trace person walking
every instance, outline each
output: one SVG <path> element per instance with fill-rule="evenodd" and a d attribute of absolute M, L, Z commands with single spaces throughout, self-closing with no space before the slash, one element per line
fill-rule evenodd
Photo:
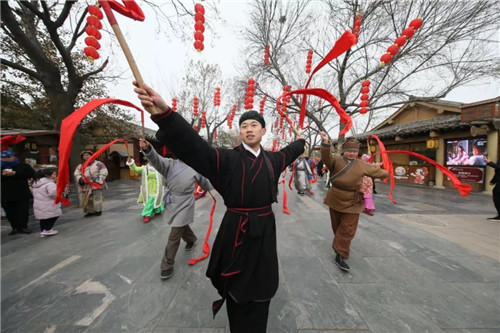
<path fill-rule="evenodd" d="M 57 170 L 54 168 L 44 168 L 37 171 L 34 179 L 33 188 L 33 196 L 34 198 L 33 207 L 35 218 L 40 221 L 40 237 L 46 237 L 55 235 L 59 232 L 52 229 L 58 217 L 62 215 L 61 203 L 54 204 L 57 190 L 56 186 Z"/>
<path fill-rule="evenodd" d="M 309 180 L 309 176 L 313 175 L 307 156 L 303 153 L 295 162 L 295 186 L 297 190 L 299 195 L 304 195 L 306 191 L 312 189 Z"/>
<path fill-rule="evenodd" d="M 28 180 L 35 176 L 35 172 L 31 166 L 25 163 L 21 163 L 12 150 L 5 150 L 0 153 L 1 159 L 1 205 L 13 230 L 8 235 L 14 235 L 18 233 L 27 234 L 32 233 L 28 227 L 30 201 L 33 196 L 29 188 Z"/>
<path fill-rule="evenodd" d="M 149 162 L 144 166 L 136 166 L 134 159 L 128 157 L 126 164 L 133 171 L 137 173 L 141 173 L 141 184 L 139 197 L 137 201 L 139 203 L 143 203 L 144 207 L 141 213 L 144 223 L 148 223 L 154 215 L 160 215 L 164 210 L 164 204 L 163 200 L 164 196 L 163 181 L 163 177 Z"/>
<path fill-rule="evenodd" d="M 490 159 L 486 156 L 483 156 L 483 160 L 486 164 L 488 166 L 494 168 L 495 172 L 494 176 L 490 182 L 491 185 L 494 185 L 493 192 L 493 199 L 494 205 L 497 211 L 497 216 L 489 218 L 487 218 L 488 220 L 499 221 L 500 221 L 500 159 L 495 163 Z"/>
<path fill-rule="evenodd" d="M 193 248 L 197 238 L 190 226 L 194 221 L 195 200 L 194 191 L 196 186 L 195 182 L 207 191 L 212 189 L 210 182 L 187 165 L 178 160 L 160 156 L 150 144 L 145 139 L 140 139 L 139 143 L 142 151 L 152 166 L 163 176 L 165 185 L 168 190 L 165 196 L 165 215 L 167 219 L 167 223 L 171 226 L 171 230 L 161 263 L 161 279 L 168 279 L 173 275 L 174 269 L 175 257 L 182 238 L 186 243 L 185 250 L 189 252 Z"/>
<path fill-rule="evenodd" d="M 83 164 L 86 161 L 92 156 L 93 152 L 89 150 L 83 150 L 80 154 L 82 161 L 76 168 L 74 173 L 75 181 L 78 185 L 78 191 L 79 201 L 85 214 L 84 217 L 99 216 L 102 214 L 103 188 L 106 188 L 106 184 L 105 180 L 108 175 L 108 171 L 104 163 L 94 160 L 85 168 L 85 177 L 93 182 L 100 184 L 102 188 L 96 188 L 85 181 L 81 172 Z"/>
<path fill-rule="evenodd" d="M 276 245 L 276 228 L 275 217 L 271 207 L 273 202 L 277 202 L 277 188 L 280 174 L 299 156 L 303 153 L 305 141 L 301 137 L 278 152 L 266 152 L 261 146 L 261 140 L 266 131 L 264 116 L 255 111 L 247 111 L 239 117 L 239 137 L 243 142 L 233 149 L 214 148 L 208 145 L 181 115 L 172 111 L 162 98 L 150 87 L 144 85 L 134 89 L 145 108 L 154 106 L 162 112 L 151 116 L 158 125 L 157 139 L 164 144 L 179 158 L 208 179 L 222 196 L 227 209 L 225 213 L 214 242 L 206 274 L 222 298 L 213 303 L 212 309 L 215 316 L 225 301 L 231 332 L 245 333 L 243 332 L 259 333 L 266 332 L 270 301 L 275 294 L 279 284 L 278 261 Z"/>
<path fill-rule="evenodd" d="M 329 207 L 331 223 L 334 236 L 332 247 L 336 254 L 335 258 L 335 262 L 342 271 L 350 271 L 349 265 L 345 262 L 349 257 L 351 242 L 355 235 L 360 214 L 364 208 L 363 196 L 360 189 L 364 176 L 379 178 L 385 178 L 389 176 L 389 172 L 382 169 L 380 165 L 372 164 L 366 162 L 358 158 L 359 146 L 359 142 L 353 138 L 347 138 L 342 147 L 343 156 L 333 156 L 331 153 L 331 142 L 325 132 L 321 131 L 320 134 L 322 140 L 321 153 L 322 159 L 324 163 L 330 171 L 331 176 L 329 180 L 331 186 L 323 202 Z"/>

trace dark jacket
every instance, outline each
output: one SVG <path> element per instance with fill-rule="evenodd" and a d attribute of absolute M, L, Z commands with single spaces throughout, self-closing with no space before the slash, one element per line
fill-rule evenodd
<path fill-rule="evenodd" d="M 487 165 L 495 169 L 495 173 L 493 178 L 491 179 L 490 183 L 495 185 L 494 189 L 492 190 L 495 192 L 500 192 L 500 158 L 497 163 L 491 162 L 487 163 Z"/>
<path fill-rule="evenodd" d="M 17 173 L 13 176 L 1 176 L 1 202 L 9 202 L 26 200 L 32 198 L 32 195 L 28 185 L 28 178 L 34 178 L 35 172 L 31 166 L 27 164 L 22 163 L 12 167 L 11 169 Z M 4 169 L 2 166 L 2 170 Z"/>

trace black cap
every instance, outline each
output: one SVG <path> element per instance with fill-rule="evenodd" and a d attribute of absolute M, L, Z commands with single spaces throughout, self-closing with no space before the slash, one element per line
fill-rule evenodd
<path fill-rule="evenodd" d="M 240 127 L 244 121 L 251 119 L 256 120 L 261 124 L 264 129 L 265 127 L 265 122 L 264 118 L 260 113 L 256 111 L 251 110 L 244 113 L 240 116 L 239 123 Z"/>

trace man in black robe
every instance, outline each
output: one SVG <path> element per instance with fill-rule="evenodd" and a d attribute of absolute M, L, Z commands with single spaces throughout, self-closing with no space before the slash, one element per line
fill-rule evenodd
<path fill-rule="evenodd" d="M 305 140 L 300 138 L 278 152 L 265 152 L 259 143 L 266 131 L 264 118 L 257 111 L 247 111 L 239 118 L 241 144 L 233 149 L 212 148 L 198 134 L 178 113 L 172 111 L 160 96 L 148 86 L 134 89 L 145 108 L 155 106 L 160 113 L 152 115 L 152 120 L 156 122 L 160 128 L 156 135 L 157 139 L 168 147 L 171 151 L 188 165 L 208 179 L 223 198 L 227 209 L 214 242 L 206 275 L 223 298 L 213 303 L 214 317 L 225 300 L 231 332 L 266 332 L 267 321 L 270 301 L 277 291 L 279 281 L 278 274 L 278 262 L 276 246 L 276 224 L 271 206 L 273 202 L 277 202 L 277 186 L 280 174 L 304 151 Z"/>

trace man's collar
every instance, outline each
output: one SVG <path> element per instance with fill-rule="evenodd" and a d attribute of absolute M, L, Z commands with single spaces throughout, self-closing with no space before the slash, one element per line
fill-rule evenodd
<path fill-rule="evenodd" d="M 259 148 L 257 152 L 255 151 L 249 146 L 243 142 L 242 143 L 243 147 L 248 151 L 252 153 L 255 157 L 258 157 L 259 153 L 260 155 L 261 149 L 260 145 L 259 144 Z"/>

